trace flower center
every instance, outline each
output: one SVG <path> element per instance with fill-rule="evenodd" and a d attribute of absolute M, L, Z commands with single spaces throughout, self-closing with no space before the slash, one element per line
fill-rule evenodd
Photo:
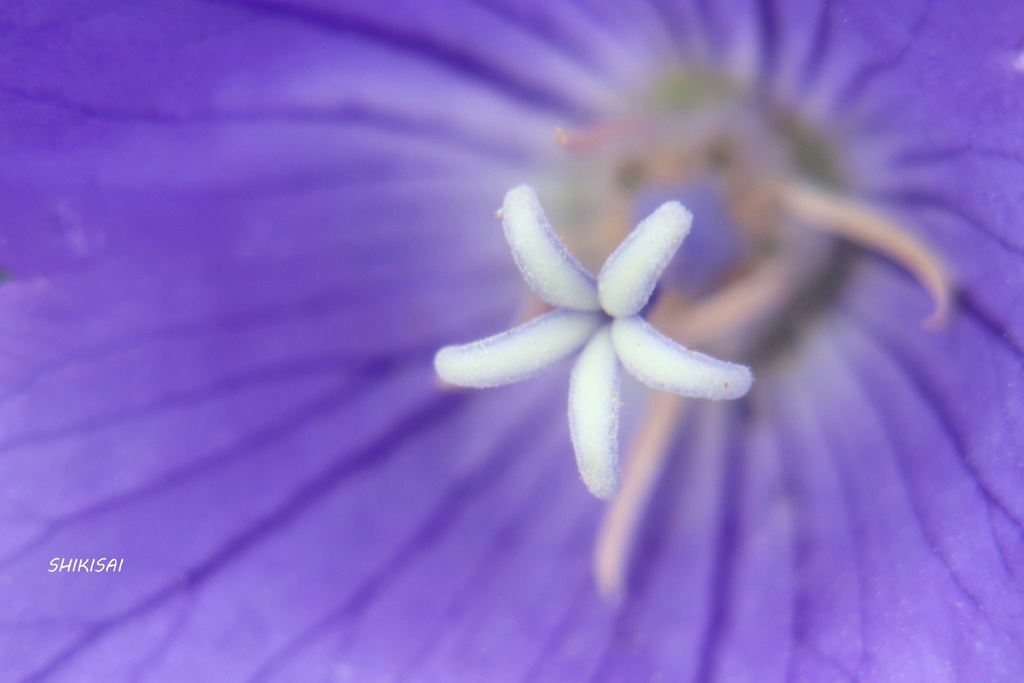
<path fill-rule="evenodd" d="M 683 344 L 750 364 L 757 371 L 794 353 L 817 318 L 827 312 L 859 261 L 867 256 L 888 258 L 909 271 L 932 297 L 935 310 L 928 323 L 942 323 L 948 310 L 953 285 L 939 258 L 913 234 L 854 196 L 839 145 L 789 110 L 726 79 L 694 72 L 673 72 L 657 83 L 638 109 L 579 132 L 556 131 L 556 142 L 567 152 L 565 160 L 541 186 L 551 199 L 550 211 L 571 251 L 587 266 L 600 265 L 641 216 L 665 199 L 678 199 L 694 213 L 694 228 L 688 245 L 661 278 L 659 299 L 649 318 L 656 327 Z M 629 553 L 647 503 L 662 470 L 685 399 L 654 392 L 628 451 L 621 491 L 608 510 L 595 547 L 595 572 L 600 591 L 612 599 L 624 595 Z"/>
<path fill-rule="evenodd" d="M 761 366 L 792 351 L 809 325 L 827 309 L 866 249 L 881 254 L 911 271 L 935 299 L 936 322 L 945 314 L 950 290 L 949 279 L 938 258 L 907 231 L 849 195 L 848 169 L 844 168 L 838 146 L 791 111 L 736 86 L 733 82 L 706 74 L 680 71 L 667 74 L 647 96 L 637 98 L 642 107 L 580 132 L 556 132 L 556 140 L 567 152 L 565 161 L 547 179 L 546 194 L 561 201 L 549 210 L 571 251 L 588 267 L 599 265 L 643 215 L 665 199 L 680 199 L 697 217 L 690 242 L 662 278 L 658 309 L 651 314 L 654 324 L 683 343 L 726 354 Z"/>

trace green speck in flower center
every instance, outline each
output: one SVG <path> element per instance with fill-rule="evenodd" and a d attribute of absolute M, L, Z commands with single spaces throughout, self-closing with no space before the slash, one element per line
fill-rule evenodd
<path fill-rule="evenodd" d="M 841 189 L 845 184 L 843 174 L 835 150 L 826 137 L 806 124 L 795 115 L 790 113 L 777 116 L 775 127 L 781 139 L 789 150 L 791 158 L 799 175 L 811 181 L 833 189 Z"/>
<path fill-rule="evenodd" d="M 710 105 L 725 103 L 742 95 L 742 90 L 737 83 L 706 71 L 677 68 L 669 71 L 655 84 L 647 98 L 654 110 L 670 113 L 677 113 L 696 110 Z"/>

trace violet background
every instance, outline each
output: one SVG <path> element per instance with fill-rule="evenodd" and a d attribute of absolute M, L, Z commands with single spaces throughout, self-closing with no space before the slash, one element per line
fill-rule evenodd
<path fill-rule="evenodd" d="M 948 1 L 416 2 L 112 2 L 25 2 L 0 11 L 0 265 L 10 274 L 0 293 L 0 672 L 2 680 L 274 681 L 675 681 L 1010 681 L 1024 678 L 1024 470 L 1022 424 L 1024 122 L 1024 6 L 1006 0 Z M 918 329 L 931 304 L 907 276 L 880 258 L 866 262 L 792 360 L 761 373 L 749 402 L 697 409 L 681 428 L 635 560 L 629 602 L 617 610 L 598 599 L 590 576 L 590 548 L 602 508 L 577 481 L 564 418 L 567 369 L 500 391 L 439 394 L 429 362 L 437 347 L 504 329 L 524 290 L 491 216 L 506 189 L 556 163 L 551 131 L 600 121 L 663 66 L 679 60 L 741 74 L 841 137 L 860 194 L 927 238 L 949 261 L 962 286 L 957 315 L 940 335 Z M 121 574 L 49 574 L 51 557 L 125 557 Z"/>

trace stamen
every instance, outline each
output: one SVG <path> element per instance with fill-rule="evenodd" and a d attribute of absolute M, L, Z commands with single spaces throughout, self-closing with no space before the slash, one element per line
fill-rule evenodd
<path fill-rule="evenodd" d="M 839 236 L 888 256 L 905 267 L 931 295 L 934 303 L 934 312 L 924 323 L 927 328 L 935 329 L 942 326 L 948 318 L 953 286 L 951 277 L 938 256 L 927 246 L 896 223 L 889 220 L 862 204 L 803 183 L 794 183 L 780 185 L 778 196 L 785 208 L 798 217 L 807 219 L 808 226 Z"/>
<path fill-rule="evenodd" d="M 685 348 L 663 335 L 638 316 L 615 319 L 612 325 L 612 337 L 616 352 L 628 372 L 645 384 L 656 389 L 690 397 L 720 400 L 740 398 L 748 392 L 752 383 L 751 370 L 745 366 L 719 360 Z"/>
<path fill-rule="evenodd" d="M 558 309 L 505 332 L 469 344 L 443 347 L 436 355 L 434 362 L 436 372 L 444 381 L 458 386 L 482 388 L 499 386 L 516 382 L 534 375 L 572 354 L 584 344 L 605 319 L 602 314 Z"/>
<path fill-rule="evenodd" d="M 535 191 L 527 186 L 518 186 L 507 193 L 500 213 L 503 223 L 505 236 L 510 246 L 515 262 L 528 285 L 539 297 L 553 306 L 578 310 L 594 311 L 599 309 L 595 280 L 569 252 L 554 233 L 544 213 Z"/>
<path fill-rule="evenodd" d="M 685 400 L 673 394 L 656 393 L 650 400 L 626 462 L 622 488 L 619 494 L 610 504 L 599 529 L 595 547 L 594 572 L 599 591 L 605 598 L 616 604 L 625 597 L 629 560 L 641 521 L 669 455 L 668 445 Z"/>
<path fill-rule="evenodd" d="M 648 302 L 663 271 L 689 232 L 693 219 L 692 214 L 677 202 L 669 202 L 664 204 L 637 226 L 608 258 L 601 270 L 598 279 L 599 300 L 602 308 L 613 317 L 635 316 Z"/>
<path fill-rule="evenodd" d="M 582 479 L 593 495 L 601 499 L 611 499 L 619 490 L 618 454 L 619 390 L 619 364 L 611 339 L 610 326 L 606 325 L 587 344 L 573 368 L 569 391 L 569 426 L 578 466 Z"/>

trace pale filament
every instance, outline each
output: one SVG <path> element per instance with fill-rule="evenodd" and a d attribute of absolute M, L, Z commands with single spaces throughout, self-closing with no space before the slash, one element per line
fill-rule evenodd
<path fill-rule="evenodd" d="M 694 303 L 687 303 L 672 299 L 670 295 L 665 295 L 665 309 L 654 311 L 653 318 L 659 324 L 664 318 L 666 332 L 673 338 L 692 346 L 702 346 L 722 339 L 750 322 L 780 309 L 794 291 L 794 282 L 783 262 L 779 258 L 762 262 L 747 275 L 720 289 L 713 295 Z"/>
<path fill-rule="evenodd" d="M 598 589 L 602 596 L 614 603 L 620 602 L 625 595 L 629 559 L 639 527 L 656 483 L 660 477 L 670 451 L 668 446 L 685 399 L 675 394 L 655 392 L 649 401 L 642 418 L 642 422 L 630 449 L 631 455 L 626 464 L 621 491 L 611 502 L 602 522 L 595 546 L 594 569 Z"/>
<path fill-rule="evenodd" d="M 640 118 L 628 118 L 598 124 L 571 133 L 560 127 L 555 130 L 554 137 L 555 144 L 573 156 L 581 157 L 594 154 L 615 144 L 624 144 L 631 141 L 643 149 L 642 158 L 643 181 L 648 184 L 676 184 L 705 172 L 708 167 L 707 150 L 701 149 L 694 151 L 688 147 L 682 149 L 659 144 L 657 137 L 658 128 L 656 122 Z"/>
<path fill-rule="evenodd" d="M 560 127 L 556 128 L 554 135 L 555 144 L 561 148 L 572 154 L 582 155 L 592 152 L 610 142 L 619 140 L 642 129 L 643 125 L 640 121 L 632 119 L 625 119 L 611 121 L 591 126 L 579 131 L 571 133 Z"/>
<path fill-rule="evenodd" d="M 863 204 L 803 183 L 789 182 L 779 186 L 777 195 L 783 208 L 795 216 L 804 219 L 807 226 L 841 237 L 889 257 L 905 267 L 931 295 L 934 303 L 934 311 L 924 324 L 931 329 L 941 327 L 948 318 L 953 286 L 951 277 L 939 258 L 931 249 L 900 226 Z"/>

